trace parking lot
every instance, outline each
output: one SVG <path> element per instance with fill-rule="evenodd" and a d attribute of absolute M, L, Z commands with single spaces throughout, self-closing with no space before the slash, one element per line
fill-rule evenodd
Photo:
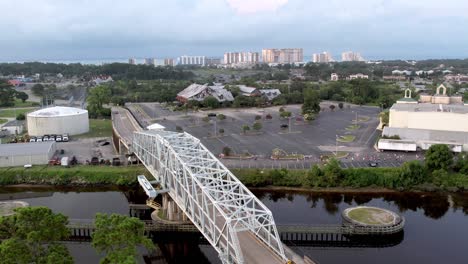
<path fill-rule="evenodd" d="M 141 123 L 150 124 L 156 122 L 164 126 L 169 130 L 175 131 L 179 127 L 198 138 L 215 154 L 219 154 L 226 145 L 235 153 L 240 154 L 247 153 L 265 158 L 270 158 L 273 149 L 278 148 L 289 154 L 297 153 L 316 157 L 335 150 L 350 152 L 366 152 L 373 151 L 372 147 L 378 135 L 375 129 L 379 123 L 378 118 L 379 108 L 375 107 L 347 105 L 342 109 L 336 108 L 333 112 L 328 108 L 329 104 L 325 103 L 321 104 L 323 111 L 318 115 L 316 120 L 309 123 L 296 119 L 301 112 L 300 105 L 290 105 L 285 107 L 286 111 L 292 112 L 293 116 L 290 121 L 279 117 L 279 107 L 239 109 L 218 109 L 211 111 L 202 111 L 194 113 L 174 112 L 168 110 L 156 103 L 143 103 L 132 106 L 138 109 L 136 116 Z M 336 136 L 355 135 L 355 141 L 347 143 L 336 143 Z M 261 116 L 262 129 L 255 133 L 252 128 L 256 116 Z M 226 115 L 226 120 L 219 120 L 214 116 L 207 122 L 202 119 L 210 113 Z M 346 130 L 354 123 L 357 115 L 359 128 L 354 130 Z M 242 125 L 248 125 L 251 129 L 245 135 L 242 131 Z M 271 120 L 265 119 L 268 113 L 272 116 Z M 219 134 L 219 129 L 224 129 L 224 134 Z M 282 129 L 281 125 L 288 125 L 288 128 Z"/>
<path fill-rule="evenodd" d="M 97 157 L 100 159 L 108 160 L 112 160 L 112 158 L 116 157 L 112 142 L 110 138 L 87 138 L 73 139 L 73 136 L 69 142 L 57 142 L 57 150 L 60 152 L 63 148 L 64 154 L 57 155 L 60 157 L 66 156 L 71 158 L 71 157 L 75 156 L 80 164 L 85 164 L 87 160 L 91 160 L 92 157 Z"/>

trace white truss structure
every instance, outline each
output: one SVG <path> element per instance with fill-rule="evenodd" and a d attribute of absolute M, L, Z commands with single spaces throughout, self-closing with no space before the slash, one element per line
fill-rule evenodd
<path fill-rule="evenodd" d="M 161 130 L 135 132 L 132 147 L 134 152 L 139 158 L 149 171 L 164 188 L 168 189 L 171 197 L 217 251 L 223 263 L 244 263 L 244 258 L 239 241 L 238 236 L 241 232 L 248 231 L 261 241 L 281 259 L 287 261 L 284 251 L 271 211 L 242 184 L 198 139 L 187 133 L 179 133 Z"/>

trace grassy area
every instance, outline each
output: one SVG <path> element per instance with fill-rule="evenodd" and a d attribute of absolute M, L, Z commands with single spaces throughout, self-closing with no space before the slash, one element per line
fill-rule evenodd
<path fill-rule="evenodd" d="M 6 119 L 0 119 L 0 124 L 4 124 L 5 123 L 9 121 Z"/>
<path fill-rule="evenodd" d="M 370 117 L 365 116 L 361 116 L 360 118 L 359 116 L 357 122 L 366 122 L 370 120 Z M 353 122 L 356 122 L 356 119 L 353 119 Z"/>
<path fill-rule="evenodd" d="M 21 113 L 24 114 L 31 112 L 37 109 L 38 108 L 6 108 L 4 109 L 0 109 L 0 117 L 3 117 L 16 118 L 17 115 Z"/>
<path fill-rule="evenodd" d="M 112 135 L 112 121 L 109 119 L 90 119 L 90 131 L 87 133 L 75 136 L 73 137 L 80 138 L 85 138 L 104 137 L 111 137 Z"/>
<path fill-rule="evenodd" d="M 353 209 L 348 212 L 348 217 L 358 222 L 371 225 L 389 224 L 392 223 L 393 219 L 394 219 L 392 215 L 385 211 L 375 208 L 371 208 L 365 207 L 363 208 L 357 208 Z"/>
<path fill-rule="evenodd" d="M 351 125 L 345 128 L 347 129 L 345 130 L 352 131 L 359 129 L 361 127 L 358 125 L 355 124 Z"/>
<path fill-rule="evenodd" d="M 58 166 L 45 166 L 41 165 L 26 169 L 22 167 L 0 168 L 0 185 L 25 184 L 37 184 L 60 185 L 118 185 L 127 186 L 137 184 L 137 175 L 150 175 L 143 166 L 118 167 L 104 166 L 77 166 L 69 168 Z"/>
<path fill-rule="evenodd" d="M 352 135 L 346 135 L 344 136 L 340 136 L 337 140 L 338 142 L 347 143 L 353 142 L 356 138 L 356 136 Z"/>
<path fill-rule="evenodd" d="M 22 100 L 17 99 L 16 98 L 15 103 L 14 107 L 16 108 L 27 107 L 37 107 L 41 105 L 37 102 L 27 101 L 23 102 Z"/>

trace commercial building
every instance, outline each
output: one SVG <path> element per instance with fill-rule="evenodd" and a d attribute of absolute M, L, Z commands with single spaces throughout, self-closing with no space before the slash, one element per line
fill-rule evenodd
<path fill-rule="evenodd" d="M 330 53 L 328 52 L 324 52 L 320 53 L 316 53 L 312 55 L 312 61 L 315 63 L 328 63 L 333 61 L 333 59 Z"/>
<path fill-rule="evenodd" d="M 285 49 L 263 49 L 262 52 L 262 59 L 264 63 L 270 63 L 289 64 L 301 62 L 303 62 L 303 49 L 301 48 L 287 48 Z"/>
<path fill-rule="evenodd" d="M 134 65 L 138 64 L 137 63 L 135 58 L 129 58 L 128 63 Z"/>
<path fill-rule="evenodd" d="M 411 90 L 407 89 L 405 92 L 405 97 L 397 101 L 389 110 L 389 125 L 383 129 L 383 136 L 389 138 L 398 138 L 403 141 L 415 144 L 422 149 L 427 149 L 434 144 L 446 144 L 450 146 L 453 151 L 458 152 L 468 150 L 468 105 L 464 104 L 462 97 L 458 95 L 452 96 L 447 96 L 445 86 L 442 85 L 438 87 L 435 95 L 421 94 L 418 102 L 411 97 Z"/>
<path fill-rule="evenodd" d="M 468 83 L 468 75 L 456 74 L 458 75 L 452 74 L 447 74 L 449 75 L 445 75 L 444 78 L 447 82 L 451 82 L 459 84 L 463 84 Z"/>
<path fill-rule="evenodd" d="M 56 149 L 56 143 L 52 141 L 47 142 L 24 143 L 8 144 L 0 144 L 0 167 L 8 167 L 23 166 L 28 164 L 33 165 L 44 165 L 48 163 L 55 153 Z"/>
<path fill-rule="evenodd" d="M 207 57 L 205 60 L 205 65 L 208 66 L 216 66 L 221 64 L 221 58 L 211 57 Z"/>
<path fill-rule="evenodd" d="M 224 64 L 229 64 L 227 65 L 234 64 L 254 64 L 259 63 L 259 58 L 260 56 L 258 52 L 228 52 L 224 54 Z"/>
<path fill-rule="evenodd" d="M 89 131 L 89 122 L 88 111 L 83 109 L 68 107 L 63 107 L 55 106 L 57 107 L 44 108 L 31 113 L 27 114 L 27 125 L 29 136 L 41 136 L 49 134 L 67 134 L 74 135 L 86 133 Z"/>
<path fill-rule="evenodd" d="M 164 66 L 175 66 L 175 60 L 172 58 L 165 58 L 164 61 Z"/>
<path fill-rule="evenodd" d="M 339 79 L 339 75 L 336 73 L 332 73 L 331 76 L 331 81 L 338 81 Z"/>
<path fill-rule="evenodd" d="M 347 61 L 365 61 L 363 57 L 362 57 L 360 53 L 355 52 L 351 51 L 347 51 L 342 53 L 342 61 L 346 62 Z"/>
<path fill-rule="evenodd" d="M 204 56 L 187 56 L 185 55 L 178 58 L 178 64 L 181 65 L 192 65 L 205 66 L 206 62 L 206 57 Z"/>
<path fill-rule="evenodd" d="M 201 85 L 193 83 L 185 89 L 177 94 L 177 100 L 183 103 L 193 100 L 198 101 L 203 101 L 206 97 L 211 96 L 217 99 L 219 103 L 220 102 L 231 101 L 235 100 L 230 91 L 226 90 L 223 85 L 216 85 L 210 86 L 206 84 Z"/>

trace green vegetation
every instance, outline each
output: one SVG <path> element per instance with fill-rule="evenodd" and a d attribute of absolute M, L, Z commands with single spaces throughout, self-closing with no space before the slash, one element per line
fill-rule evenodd
<path fill-rule="evenodd" d="M 389 123 L 389 111 L 384 111 L 379 114 L 380 119 L 383 124 L 384 125 L 388 125 Z"/>
<path fill-rule="evenodd" d="M 137 263 L 136 257 L 138 256 L 137 247 L 141 245 L 148 249 L 154 249 L 154 243 L 144 235 L 144 223 L 136 218 L 115 214 L 109 215 L 98 213 L 95 220 L 96 229 L 92 235 L 92 246 L 100 253 L 105 253 L 106 255 L 99 263 L 123 263 L 130 264 Z"/>
<path fill-rule="evenodd" d="M 346 136 L 341 136 L 337 138 L 337 140 L 338 142 L 347 143 L 353 142 L 355 140 L 356 136 L 352 135 L 344 135 Z"/>
<path fill-rule="evenodd" d="M 359 129 L 361 127 L 358 125 L 355 124 L 351 125 L 345 128 L 347 129 L 345 130 L 352 131 Z"/>
<path fill-rule="evenodd" d="M 19 99 L 16 99 L 13 107 L 18 108 L 35 107 L 41 106 L 39 105 L 41 104 L 37 102 L 27 101 L 23 101 Z"/>
<path fill-rule="evenodd" d="M 6 264 L 23 263 L 55 263 L 72 264 L 73 260 L 66 246 L 58 242 L 69 236 L 69 231 L 66 226 L 68 221 L 67 217 L 60 213 L 54 214 L 51 209 L 44 207 L 24 207 L 16 209 L 16 214 L 10 216 L 0 217 L 0 237 L 1 241 L 0 248 L 0 256 L 1 262 Z"/>
<path fill-rule="evenodd" d="M 341 159 L 347 157 L 349 154 L 349 152 L 342 151 L 338 151 L 336 154 L 335 152 L 331 154 L 337 159 Z"/>
<path fill-rule="evenodd" d="M 106 137 L 111 137 L 112 135 L 112 121 L 109 119 L 90 119 L 90 131 L 87 133 L 79 135 L 78 135 L 72 137 L 81 138 L 85 138 Z"/>
<path fill-rule="evenodd" d="M 0 117 L 4 117 L 15 118 L 20 114 L 26 114 L 35 110 L 37 109 L 35 108 L 8 108 L 4 109 L 0 109 Z"/>
<path fill-rule="evenodd" d="M 372 225 L 391 224 L 394 219 L 394 217 L 387 212 L 377 208 L 371 208 L 365 207 L 367 208 L 355 208 L 349 211 L 348 213 L 348 217 L 358 222 L 366 224 Z"/>
<path fill-rule="evenodd" d="M 130 186 L 136 184 L 137 181 L 136 176 L 147 173 L 146 169 L 142 166 L 117 167 L 103 166 L 76 166 L 69 168 L 58 166 L 34 166 L 27 169 L 20 167 L 0 168 L 0 185 L 29 184 L 67 185 L 113 185 Z"/>
<path fill-rule="evenodd" d="M 87 109 L 89 113 L 90 118 L 107 117 L 111 117 L 111 110 L 108 108 L 104 108 L 104 104 L 109 104 L 111 97 L 111 90 L 108 86 L 103 85 L 94 87 L 90 90 L 87 99 L 88 104 Z"/>
<path fill-rule="evenodd" d="M 9 121 L 6 119 L 0 119 L 0 124 L 4 124 L 5 123 Z"/>

